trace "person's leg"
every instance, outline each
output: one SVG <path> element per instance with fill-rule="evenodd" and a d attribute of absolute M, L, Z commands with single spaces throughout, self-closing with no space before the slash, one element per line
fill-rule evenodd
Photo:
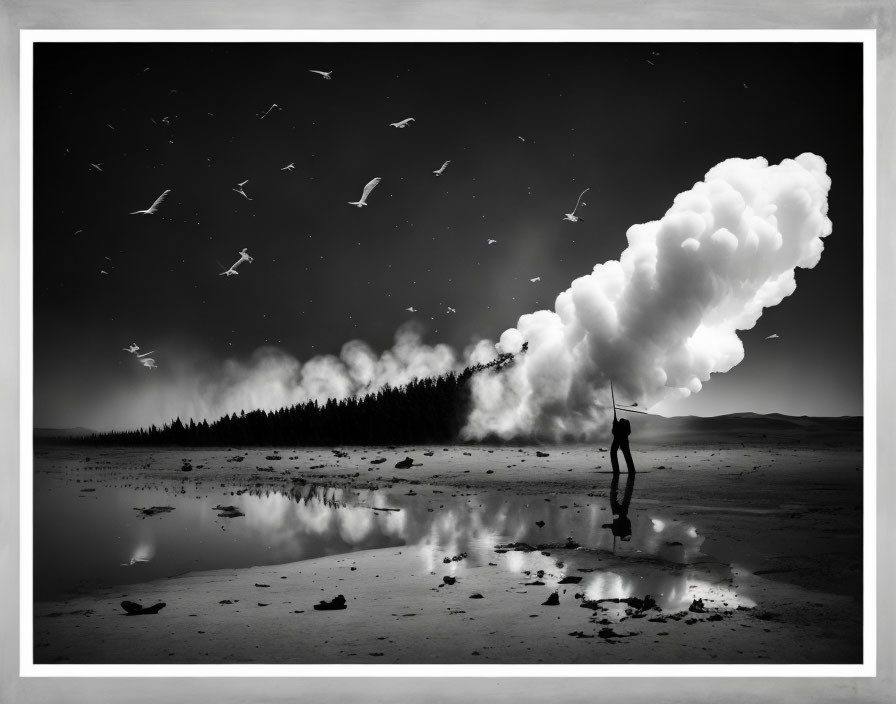
<path fill-rule="evenodd" d="M 635 473 L 635 468 L 632 457 L 630 451 L 628 440 L 627 438 L 624 438 L 621 443 L 622 452 L 625 460 L 629 473 Z"/>
<path fill-rule="evenodd" d="M 612 470 L 614 474 L 618 474 L 620 472 L 617 454 L 620 444 L 618 439 L 614 435 L 614 438 L 611 446 L 610 455 Z"/>

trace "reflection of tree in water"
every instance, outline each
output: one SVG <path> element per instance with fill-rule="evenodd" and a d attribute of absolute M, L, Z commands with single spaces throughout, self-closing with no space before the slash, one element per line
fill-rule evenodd
<path fill-rule="evenodd" d="M 357 492 L 349 492 L 342 488 L 314 483 L 295 485 L 289 489 L 273 490 L 275 494 L 305 505 L 314 502 L 333 509 L 346 508 L 348 504 L 347 499 L 357 503 Z M 263 491 L 265 497 L 269 497 L 272 490 L 268 488 L 266 489 L 251 489 L 248 493 L 253 496 L 261 497 Z"/>

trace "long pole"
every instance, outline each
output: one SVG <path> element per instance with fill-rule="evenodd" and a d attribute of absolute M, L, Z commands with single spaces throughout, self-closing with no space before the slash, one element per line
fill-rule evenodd
<path fill-rule="evenodd" d="M 617 421 L 616 408 L 612 379 L 610 383 L 611 387 L 611 396 L 614 409 L 614 421 Z"/>

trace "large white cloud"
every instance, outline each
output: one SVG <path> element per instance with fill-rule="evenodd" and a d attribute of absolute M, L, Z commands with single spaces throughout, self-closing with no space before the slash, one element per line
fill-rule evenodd
<path fill-rule="evenodd" d="M 713 372 L 726 372 L 743 360 L 744 350 L 736 331 L 752 328 L 765 308 L 777 304 L 795 290 L 794 268 L 814 268 L 832 224 L 827 217 L 827 196 L 830 184 L 823 158 L 807 153 L 771 166 L 763 158 L 726 160 L 711 169 L 692 189 L 678 195 L 661 220 L 632 226 L 627 232 L 628 246 L 618 259 L 599 264 L 557 297 L 554 310 L 522 315 L 516 326 L 502 333 L 497 351 L 516 353 L 526 341 L 529 348 L 510 369 L 476 375 L 473 380 L 474 407 L 465 430 L 466 437 L 502 436 L 584 437 L 604 423 L 610 410 L 609 383 L 612 379 L 619 397 L 649 404 L 698 392 Z"/>

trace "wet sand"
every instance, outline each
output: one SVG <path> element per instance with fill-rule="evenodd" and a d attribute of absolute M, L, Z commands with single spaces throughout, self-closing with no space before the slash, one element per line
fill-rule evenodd
<path fill-rule="evenodd" d="M 465 559 L 444 563 L 428 544 L 409 545 L 335 555 L 281 565 L 197 572 L 135 585 L 121 585 L 34 605 L 35 663 L 255 663 L 282 664 L 351 663 L 642 663 L 854 663 L 862 661 L 862 454 L 859 440 L 828 446 L 761 438 L 736 443 L 707 438 L 685 451 L 674 441 L 633 449 L 639 472 L 631 509 L 700 524 L 700 554 L 685 562 L 666 555 L 617 554 L 594 546 L 540 545 L 534 553 L 494 551 L 488 562 Z M 582 494 L 606 505 L 611 477 L 608 454 L 593 447 L 449 447 L 342 448 L 342 458 L 328 449 L 277 448 L 283 460 L 266 460 L 275 448 L 151 449 L 38 446 L 34 472 L 51 472 L 99 491 L 110 484 L 183 482 L 183 459 L 191 463 L 190 481 L 201 487 L 231 486 L 253 491 L 284 490 L 301 481 L 353 488 L 407 487 L 414 501 L 430 501 L 435 486 L 474 498 L 488 491 L 530 496 L 532 505 Z M 640 608 L 644 604 L 604 601 L 583 608 L 578 584 L 558 584 L 562 576 L 622 575 L 633 592 L 621 596 L 645 599 L 645 585 L 658 573 L 677 578 L 688 599 L 701 599 L 705 610 Z M 120 601 L 167 605 L 156 615 L 126 616 Z M 342 594 L 347 598 L 346 610 L 314 611 L 313 604 Z M 544 585 L 532 585 L 537 576 L 523 574 L 533 556 L 543 561 Z M 559 605 L 541 605 L 556 588 Z M 408 455 L 417 466 L 394 468 Z M 243 462 L 226 462 L 239 453 Z"/>

